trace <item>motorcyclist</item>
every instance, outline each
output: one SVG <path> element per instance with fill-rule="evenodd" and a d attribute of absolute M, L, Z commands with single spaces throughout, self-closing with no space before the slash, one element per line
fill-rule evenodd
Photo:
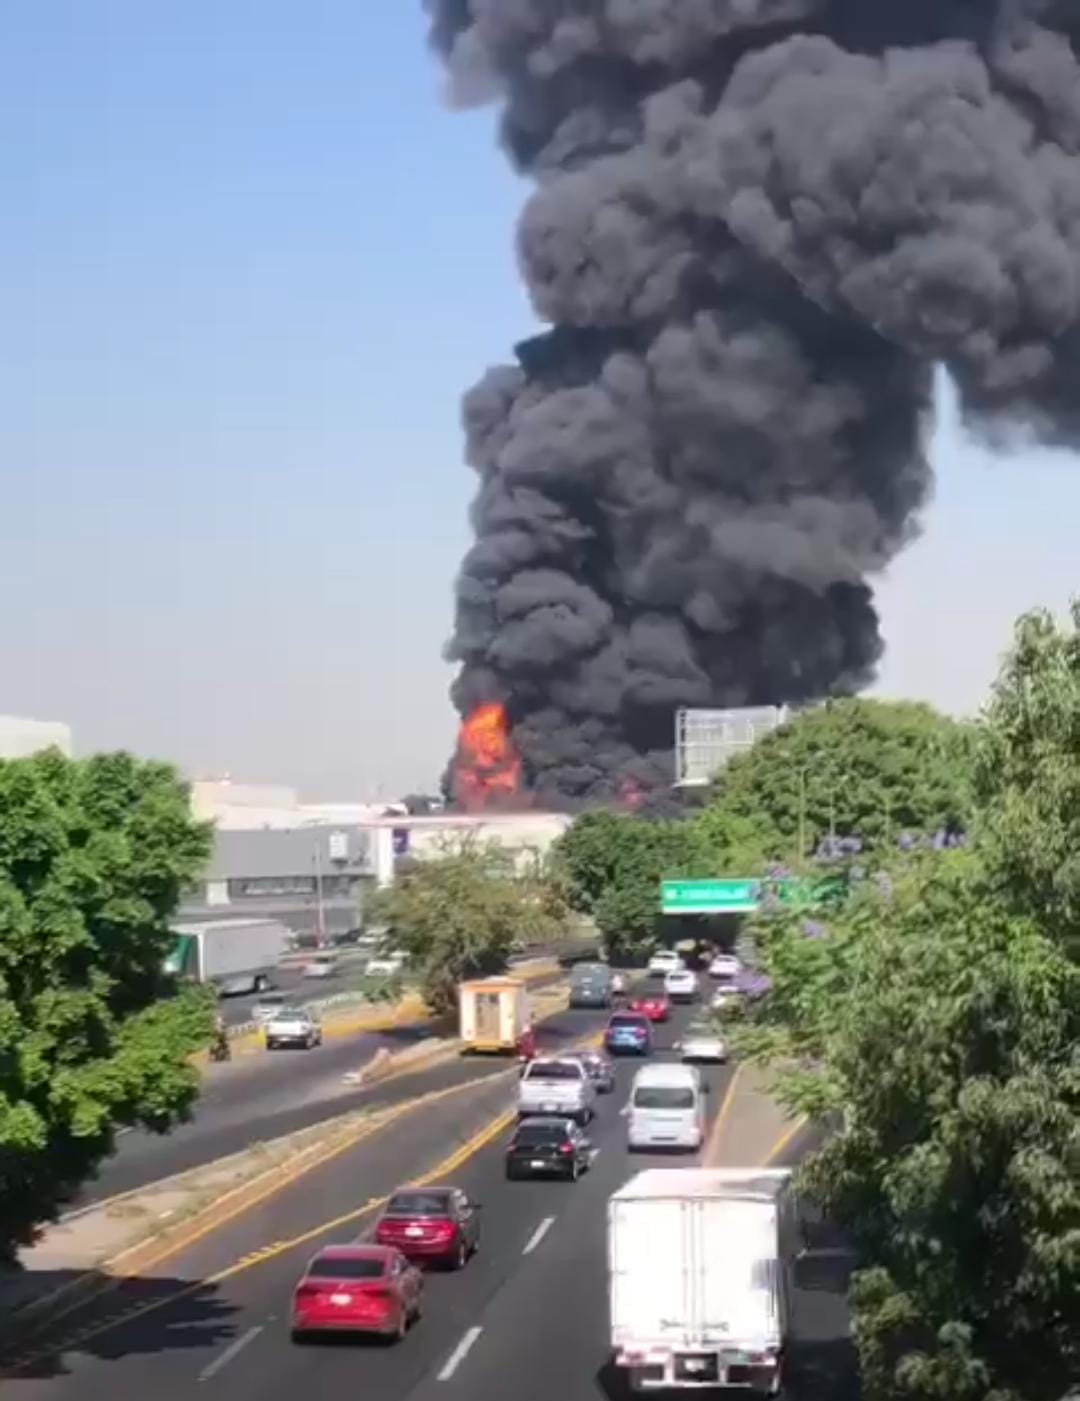
<path fill-rule="evenodd" d="M 215 1017 L 214 1037 L 211 1046 L 211 1058 L 216 1061 L 227 1061 L 231 1059 L 231 1051 L 225 1021 L 223 1014 L 219 1011 Z"/>

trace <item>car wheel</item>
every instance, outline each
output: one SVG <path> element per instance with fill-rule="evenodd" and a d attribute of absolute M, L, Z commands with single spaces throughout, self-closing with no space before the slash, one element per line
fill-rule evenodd
<path fill-rule="evenodd" d="M 403 1341 L 406 1335 L 408 1328 L 408 1318 L 406 1309 L 402 1307 L 399 1312 L 399 1316 L 396 1327 L 390 1335 L 388 1340 L 392 1344 L 397 1344 Z"/>
<path fill-rule="evenodd" d="M 262 975 L 256 977 L 254 984 L 254 993 L 261 994 L 267 991 L 269 987 L 268 979 Z"/>
<path fill-rule="evenodd" d="M 294 1345 L 304 1345 L 309 1339 L 309 1335 L 302 1330 L 295 1328 L 291 1330 L 291 1340 Z"/>
<path fill-rule="evenodd" d="M 271 1040 L 267 1040 L 266 1045 L 267 1051 L 275 1051 L 278 1047 L 278 1042 Z"/>
<path fill-rule="evenodd" d="M 580 1175 L 580 1165 L 576 1158 L 571 1165 L 568 1176 L 568 1180 L 572 1183 L 576 1183 Z"/>
<path fill-rule="evenodd" d="M 456 1270 L 460 1270 L 464 1268 L 468 1261 L 469 1257 L 469 1252 L 464 1240 L 459 1240 L 452 1262 L 452 1268 Z"/>

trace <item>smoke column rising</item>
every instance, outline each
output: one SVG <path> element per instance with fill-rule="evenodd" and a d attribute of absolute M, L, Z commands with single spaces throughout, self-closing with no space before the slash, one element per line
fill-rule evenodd
<path fill-rule="evenodd" d="M 933 365 L 944 362 L 956 381 L 969 427 L 995 436 L 1016 426 L 1052 441 L 1080 438 L 1080 22 L 1064 0 L 427 0 L 433 44 L 445 61 L 455 103 L 499 102 L 505 152 L 536 184 L 519 224 L 519 258 L 537 313 L 551 330 L 516 348 L 516 363 L 490 370 L 464 401 L 468 459 L 480 478 L 472 515 L 476 539 L 461 568 L 451 659 L 461 664 L 453 699 L 464 716 L 481 703 L 504 703 L 529 784 L 541 802 L 569 806 L 669 783 L 674 707 L 794 702 L 854 691 L 872 680 L 882 645 L 868 580 L 913 538 L 931 483 L 925 454 Z"/>

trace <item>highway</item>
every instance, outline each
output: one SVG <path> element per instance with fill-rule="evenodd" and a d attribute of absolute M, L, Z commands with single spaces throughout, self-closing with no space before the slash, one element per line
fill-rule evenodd
<path fill-rule="evenodd" d="M 175 1401 L 198 1394 L 214 1401 L 296 1401 L 297 1396 L 362 1394 L 384 1401 L 528 1401 L 614 1401 L 619 1394 L 606 1363 L 605 1206 L 608 1195 L 634 1172 L 655 1162 L 692 1161 L 626 1153 L 622 1115 L 634 1064 L 623 1064 L 615 1094 L 604 1098 L 590 1134 L 597 1152 L 590 1171 L 576 1184 L 505 1181 L 501 1157 L 506 1130 L 466 1158 L 460 1146 L 512 1100 L 513 1072 L 430 1107 L 343 1155 L 161 1266 L 155 1278 L 133 1281 L 73 1319 L 67 1347 L 28 1363 L 4 1384 L 13 1401 L 111 1401 L 117 1394 Z M 292 1288 L 306 1259 L 322 1244 L 354 1238 L 371 1225 L 367 1202 L 430 1170 L 467 1190 L 482 1207 L 482 1250 L 460 1274 L 429 1275 L 424 1316 L 400 1347 L 351 1341 L 300 1347 L 289 1341 L 288 1308 Z M 844 1401 L 852 1395 L 841 1292 L 820 1280 L 796 1299 L 797 1371 L 791 1394 L 807 1401 Z M 721 1107 L 731 1072 L 721 1067 L 709 1069 L 711 1116 Z M 440 1166 L 456 1149 L 463 1160 L 446 1171 Z M 671 1042 L 684 1013 L 660 1037 Z M 792 1158 L 806 1147 L 796 1139 L 787 1152 Z M 105 1327 L 127 1310 L 127 1320 Z"/>
<path fill-rule="evenodd" d="M 431 1032 L 425 1027 L 409 1027 L 386 1033 L 370 1033 L 328 1040 L 318 1048 L 239 1057 L 229 1064 L 209 1067 L 192 1121 L 163 1136 L 135 1130 L 120 1137 L 117 1151 L 75 1204 L 75 1210 L 241 1150 L 251 1145 L 303 1128 L 337 1114 L 495 1073 L 501 1069 L 500 1061 L 474 1058 L 455 1059 L 422 1073 L 363 1089 L 344 1084 L 343 1075 L 367 1062 L 380 1048 L 398 1052 Z M 603 1026 L 603 1015 L 577 1011 L 559 1014 L 539 1027 L 541 1045 L 556 1048 L 583 1030 Z"/>

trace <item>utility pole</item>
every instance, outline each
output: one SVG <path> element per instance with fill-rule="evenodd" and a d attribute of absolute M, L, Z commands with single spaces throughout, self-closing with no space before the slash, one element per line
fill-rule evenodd
<path fill-rule="evenodd" d="M 320 841 L 318 832 L 316 836 L 314 857 L 317 913 L 317 941 L 320 948 L 325 944 L 325 929 Z"/>

